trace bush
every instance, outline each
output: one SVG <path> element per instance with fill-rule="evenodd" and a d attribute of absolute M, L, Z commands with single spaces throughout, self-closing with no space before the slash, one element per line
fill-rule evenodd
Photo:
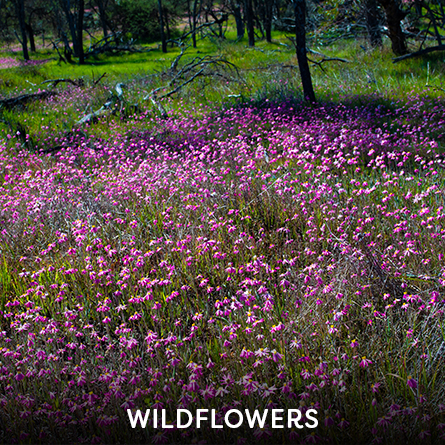
<path fill-rule="evenodd" d="M 134 0 L 126 0 L 119 5 L 117 9 L 117 15 L 121 21 L 121 25 L 125 35 L 129 38 L 133 38 L 135 41 L 148 43 L 160 39 L 159 19 L 159 15 L 156 3 L 154 1 Z"/>
<path fill-rule="evenodd" d="M 117 20 L 127 38 L 132 39 L 139 43 L 149 43 L 161 40 L 159 13 L 158 4 L 157 0 L 125 0 L 117 6 L 116 14 Z M 163 7 L 164 23 L 169 26 L 166 26 L 167 37 L 170 38 L 172 34 L 176 34 L 174 27 L 176 23 L 176 19 L 182 11 L 177 2 L 172 2 L 162 1 Z"/>

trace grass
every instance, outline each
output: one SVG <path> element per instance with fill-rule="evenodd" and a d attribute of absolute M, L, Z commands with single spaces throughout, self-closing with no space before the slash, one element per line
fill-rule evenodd
<path fill-rule="evenodd" d="M 431 55 L 420 60 L 409 60 L 396 64 L 391 63 L 392 54 L 388 48 L 374 50 L 364 49 L 366 42 L 359 40 L 355 42 L 339 42 L 329 47 L 319 49 L 328 56 L 347 59 L 351 63 L 325 62 L 321 67 L 313 66 L 312 71 L 315 88 L 320 99 L 335 101 L 338 96 L 372 94 L 402 98 L 428 90 L 430 95 L 441 96 L 441 74 L 445 68 L 445 60 L 441 53 Z M 240 68 L 242 81 L 226 83 L 222 81 L 198 82 L 201 88 L 195 96 L 196 84 L 177 95 L 188 101 L 192 95 L 197 104 L 210 104 L 216 101 L 221 102 L 229 95 L 240 95 L 247 98 L 263 93 L 265 97 L 276 96 L 301 96 L 295 52 L 290 41 L 281 33 L 275 33 L 272 45 L 264 41 L 257 42 L 256 48 L 247 48 L 245 40 L 235 42 L 229 32 L 227 40 L 200 40 L 197 49 L 189 48 L 183 61 L 210 54 L 218 54 Z M 0 95 L 7 96 L 23 91 L 36 91 L 42 81 L 61 77 L 84 78 L 88 86 L 103 74 L 108 74 L 103 83 L 112 88 L 119 80 L 131 84 L 134 92 L 146 91 L 166 82 L 164 73 L 180 50 L 172 47 L 166 55 L 152 45 L 153 52 L 119 55 L 103 55 L 91 58 L 85 66 L 59 64 L 56 60 L 43 65 L 22 67 L 2 70 L 3 75 L 0 84 Z M 80 118 L 78 106 L 74 103 L 67 111 L 66 123 L 69 127 Z M 36 59 L 48 59 L 53 53 L 42 49 L 37 55 Z M 50 114 L 50 121 L 60 126 L 60 118 Z M 32 135 L 39 129 L 35 123 L 27 132 Z M 130 94 L 129 100 L 142 100 L 137 94 Z M 34 115 L 40 111 L 32 106 L 29 113 Z M 170 106 L 175 107 L 175 98 Z M 310 56 L 317 60 L 319 56 Z M 98 95 L 95 89 L 93 96 Z"/>

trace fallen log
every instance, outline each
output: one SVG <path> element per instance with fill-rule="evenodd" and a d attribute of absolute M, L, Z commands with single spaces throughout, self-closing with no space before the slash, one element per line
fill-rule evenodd
<path fill-rule="evenodd" d="M 5 99 L 0 100 L 0 107 L 11 108 L 16 106 L 21 105 L 27 102 L 39 99 L 45 99 L 57 95 L 58 93 L 54 91 L 40 91 L 42 92 L 24 94 L 17 96 Z"/>
<path fill-rule="evenodd" d="M 439 51 L 443 51 L 445 50 L 445 46 L 443 43 L 442 45 L 438 45 L 436 46 L 430 47 L 411 53 L 398 57 L 393 59 L 393 63 L 397 63 L 397 62 L 411 58 L 418 57 L 432 52 Z"/>

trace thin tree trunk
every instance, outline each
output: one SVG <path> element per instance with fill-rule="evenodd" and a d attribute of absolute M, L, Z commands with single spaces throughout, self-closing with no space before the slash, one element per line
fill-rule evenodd
<path fill-rule="evenodd" d="M 264 28 L 263 26 L 265 22 L 264 9 L 264 5 L 263 5 L 261 0 L 260 1 L 256 0 L 252 0 L 253 4 L 253 11 L 255 11 L 255 13 L 253 13 L 254 23 L 256 23 L 256 28 L 260 31 L 261 35 L 261 39 L 264 39 L 265 35 Z"/>
<path fill-rule="evenodd" d="M 245 0 L 245 16 L 247 24 L 248 40 L 249 47 L 254 47 L 255 45 L 254 24 L 253 13 L 252 0 Z"/>
<path fill-rule="evenodd" d="M 163 53 L 167 53 L 167 43 L 164 31 L 164 24 L 162 6 L 162 0 L 158 0 L 159 16 L 160 23 L 160 27 L 162 46 L 162 51 Z"/>
<path fill-rule="evenodd" d="M 396 0 L 379 0 L 385 11 L 387 23 L 392 50 L 395 55 L 399 56 L 403 55 L 407 53 L 407 48 L 404 34 L 401 27 L 401 20 L 405 17 L 406 13 L 402 12 Z"/>
<path fill-rule="evenodd" d="M 79 64 L 82 65 L 85 63 L 85 58 L 83 44 L 83 31 L 84 19 L 85 1 L 83 0 L 79 0 L 79 4 L 77 26 L 77 38 L 78 52 Z"/>
<path fill-rule="evenodd" d="M 366 24 L 369 42 L 372 47 L 382 47 L 382 38 L 380 30 L 376 0 L 366 0 L 365 4 L 366 12 Z"/>
<path fill-rule="evenodd" d="M 36 47 L 35 43 L 34 32 L 32 27 L 30 23 L 26 23 L 26 27 L 27 33 L 29 37 L 30 47 L 31 52 L 36 52 Z"/>
<path fill-rule="evenodd" d="M 264 0 L 265 2 L 265 21 L 264 25 L 266 36 L 266 41 L 270 43 L 272 42 L 271 32 L 272 30 L 272 26 L 273 4 L 273 0 Z"/>
<path fill-rule="evenodd" d="M 27 41 L 26 28 L 25 19 L 25 15 L 24 0 L 17 0 L 16 5 L 16 9 L 20 28 L 21 34 L 21 42 L 24 60 L 29 60 L 29 55 Z"/>
<path fill-rule="evenodd" d="M 300 73 L 302 81 L 303 91 L 305 100 L 311 102 L 316 102 L 315 95 L 313 88 L 310 70 L 307 58 L 305 26 L 306 22 L 306 0 L 294 0 L 295 23 L 296 29 L 296 51 Z"/>
<path fill-rule="evenodd" d="M 167 11 L 165 8 L 163 9 L 164 17 L 166 32 L 166 37 L 167 41 L 171 39 L 171 33 L 169 23 L 169 16 Z M 173 44 L 172 45 L 173 47 Z"/>
<path fill-rule="evenodd" d="M 97 2 L 99 10 L 99 15 L 103 32 L 104 38 L 106 38 L 108 34 L 107 20 L 106 9 L 103 0 L 98 0 Z"/>
<path fill-rule="evenodd" d="M 193 25 L 192 12 L 190 6 L 190 0 L 187 0 L 187 13 L 190 30 L 190 31 L 192 34 L 192 39 L 193 37 Z"/>
<path fill-rule="evenodd" d="M 78 38 L 77 38 L 75 18 L 71 12 L 71 6 L 69 0 L 60 0 L 62 8 L 65 14 L 68 25 L 70 32 L 73 45 L 73 52 L 75 57 L 79 57 Z"/>
<path fill-rule="evenodd" d="M 193 48 L 195 48 L 197 47 L 196 36 L 197 18 L 197 14 L 198 0 L 194 0 L 193 6 L 192 23 L 193 29 L 192 36 Z"/>
<path fill-rule="evenodd" d="M 239 40 L 243 38 L 245 33 L 245 29 L 244 24 L 241 13 L 241 9 L 240 5 L 237 1 L 235 2 L 234 2 L 232 6 L 234 18 L 235 18 L 237 33 L 237 39 Z"/>

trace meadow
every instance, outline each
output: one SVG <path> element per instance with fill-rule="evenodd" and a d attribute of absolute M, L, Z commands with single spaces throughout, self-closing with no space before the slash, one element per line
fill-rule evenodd
<path fill-rule="evenodd" d="M 445 442 L 445 155 L 445 102 L 442 88 L 445 59 L 439 54 L 392 64 L 390 51 L 365 49 L 361 41 L 338 42 L 318 51 L 349 62 L 331 61 L 312 67 L 318 104 L 306 104 L 302 100 L 294 49 L 277 34 L 272 45 L 260 41 L 255 49 L 247 49 L 244 42 L 201 41 L 196 51 L 190 48 L 181 61 L 216 53 L 239 67 L 215 77 L 200 77 L 163 102 L 168 118 L 142 98 L 152 89 L 168 84 L 171 65 L 180 49 L 100 57 L 83 67 L 60 65 L 56 60 L 19 66 L 11 50 L 1 52 L 0 91 L 4 98 L 24 93 L 53 90 L 42 81 L 64 77 L 84 80 L 80 85 L 59 84 L 55 96 L 0 111 L 0 443 L 267 443 L 436 444 Z M 256 428 L 131 428 L 126 409 L 165 409 L 173 427 L 177 409 L 215 409 L 218 424 L 230 409 L 284 409 L 317 410 L 318 428 L 272 428 L 270 420 Z M 79 119 L 111 98 L 121 111 L 82 124 Z M 115 102 L 115 82 L 124 82 L 124 101 Z M 41 49 L 37 58 L 48 60 L 52 54 Z"/>

